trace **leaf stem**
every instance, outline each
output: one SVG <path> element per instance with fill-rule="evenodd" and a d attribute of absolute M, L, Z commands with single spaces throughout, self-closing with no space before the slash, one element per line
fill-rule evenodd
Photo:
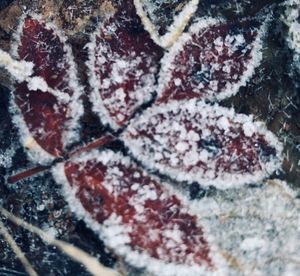
<path fill-rule="evenodd" d="M 8 183 L 12 184 L 17 182 L 21 180 L 35 175 L 41 172 L 43 172 L 51 168 L 51 166 L 38 166 L 33 168 L 32 168 L 14 175 L 7 178 Z"/>
<path fill-rule="evenodd" d="M 116 139 L 113 135 L 109 134 L 95 140 L 88 144 L 82 147 L 76 149 L 72 151 L 66 155 L 65 160 L 71 159 L 70 158 L 80 154 L 105 145 L 111 142 Z M 28 169 L 22 172 L 16 174 L 7 178 L 7 182 L 11 184 L 15 183 L 19 181 L 35 175 L 39 173 L 44 172 L 50 169 L 54 163 L 58 161 L 58 159 L 55 159 L 51 165 L 45 166 L 39 166 Z"/>
<path fill-rule="evenodd" d="M 115 140 L 117 138 L 110 134 L 108 134 L 91 142 L 84 146 L 74 150 L 75 151 L 72 151 L 68 154 L 67 159 L 80 154 L 84 152 L 87 152 L 91 150 L 105 145 Z"/>

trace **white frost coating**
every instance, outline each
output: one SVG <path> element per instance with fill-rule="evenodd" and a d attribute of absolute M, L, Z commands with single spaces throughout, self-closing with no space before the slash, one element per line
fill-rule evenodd
<path fill-rule="evenodd" d="M 296 53 L 300 55 L 300 18 L 299 20 L 300 12 L 300 1 L 298 0 L 288 0 L 283 3 L 286 7 L 285 14 L 282 18 L 283 22 L 289 27 L 288 32 L 289 36 L 287 37 L 287 41 L 290 48 L 294 50 Z"/>
<path fill-rule="evenodd" d="M 265 240 L 255 237 L 251 237 L 244 239 L 240 246 L 241 249 L 245 251 L 251 251 L 260 249 L 264 248 L 265 249 L 267 244 Z"/>
<path fill-rule="evenodd" d="M 90 36 L 91 42 L 86 45 L 90 57 L 86 63 L 88 68 L 89 82 L 92 89 L 90 100 L 92 104 L 93 110 L 98 116 L 103 124 L 109 125 L 112 129 L 116 130 L 122 127 L 116 120 L 123 121 L 124 115 L 129 115 L 135 111 L 140 106 L 144 103 L 150 101 L 153 95 L 155 82 L 156 63 L 153 65 L 152 56 L 146 57 L 147 53 L 138 53 L 133 49 L 125 49 L 129 53 L 125 56 L 111 50 L 109 45 L 101 44 L 97 45 L 97 37 L 103 32 L 114 39 L 118 39 L 115 34 L 115 29 L 120 27 L 114 22 L 107 26 L 107 30 L 102 30 L 102 25 Z M 128 93 L 129 99 L 127 99 L 125 92 L 122 87 L 116 89 L 113 85 L 118 86 L 134 78 L 135 82 L 133 90 Z M 111 71 L 108 77 L 101 80 L 96 70 L 99 70 L 100 74 L 104 73 L 104 68 L 109 61 Z M 144 63 L 149 72 L 145 73 L 137 67 Z M 100 93 L 110 93 L 108 98 L 104 98 Z M 117 120 L 109 112 L 118 113 Z M 108 61 L 105 56 L 110 56 Z M 111 91 L 107 90 L 111 86 Z"/>
<path fill-rule="evenodd" d="M 59 101 L 63 103 L 67 103 L 70 101 L 70 97 L 69 94 L 59 91 L 53 89 L 48 86 L 45 80 L 41 77 L 32 77 L 28 79 L 27 80 L 27 85 L 29 90 L 35 91 L 39 90 L 43 92 L 47 92 L 50 93 L 55 96 L 58 100 Z"/>
<path fill-rule="evenodd" d="M 89 57 L 86 63 L 88 70 L 89 79 L 89 83 L 92 89 L 92 92 L 90 96 L 90 101 L 92 104 L 93 110 L 98 116 L 103 124 L 107 124 L 114 129 L 118 129 L 119 127 L 115 121 L 111 119 L 111 117 L 102 100 L 99 93 L 101 86 L 100 82 L 96 73 L 95 70 L 96 59 L 95 52 L 97 48 L 96 37 L 97 39 L 97 34 L 101 28 L 101 26 L 99 26 L 98 30 L 92 35 L 90 37 L 90 43 L 88 43 L 86 47 L 88 48 L 88 55 Z"/>
<path fill-rule="evenodd" d="M 135 267 L 146 267 L 151 275 L 162 275 L 166 276 L 175 275 L 195 275 L 199 276 L 204 275 L 272 275 L 276 276 L 287 275 L 298 275 L 300 255 L 300 201 L 296 199 L 297 193 L 290 189 L 287 184 L 278 180 L 270 180 L 261 186 L 253 187 L 245 187 L 223 191 L 218 189 L 215 194 L 202 199 L 192 201 L 188 200 L 188 192 L 183 190 L 176 191 L 167 183 L 161 183 L 179 198 L 189 208 L 190 212 L 199 216 L 199 223 L 204 226 L 206 239 L 213 243 L 214 250 L 211 254 L 220 269 L 214 273 L 193 271 L 193 266 L 186 270 L 176 267 L 174 272 L 171 267 L 161 267 L 144 256 L 131 251 L 125 246 L 119 246 L 116 253 L 122 255 L 130 255 L 125 260 Z M 100 238 L 105 238 L 102 233 L 104 227 L 93 220 L 88 212 L 86 212 L 76 197 L 76 190 L 71 188 L 65 176 L 63 164 L 58 164 L 53 171 L 56 180 L 63 185 L 64 194 L 72 211 L 76 213 L 77 217 L 84 220 L 90 228 L 99 234 Z M 97 159 L 101 160 L 102 156 L 107 160 L 106 152 L 95 151 L 89 154 L 91 159 Z M 232 261 L 232 265 L 226 265 L 221 255 L 225 256 L 229 263 Z M 113 160 L 118 157 L 108 154 Z M 122 226 L 115 229 L 120 231 Z M 109 240 L 103 240 L 109 244 Z M 88 160 L 87 154 L 84 159 Z M 109 230 L 105 227 L 104 232 Z"/>
<path fill-rule="evenodd" d="M 64 103 L 69 102 L 70 98 L 68 94 L 55 90 L 49 87 L 45 81 L 40 77 L 35 77 L 31 76 L 33 72 L 34 64 L 31 62 L 27 62 L 23 60 L 21 61 L 14 60 L 9 54 L 4 51 L 0 49 L 0 66 L 4 67 L 11 75 L 16 81 L 21 82 L 26 81 L 29 89 L 35 91 L 40 90 L 43 92 L 48 92 L 52 94 L 58 98 L 58 99 Z"/>
<path fill-rule="evenodd" d="M 70 99 L 69 95 L 62 92 L 57 91 L 49 87 L 45 81 L 40 77 L 31 77 L 33 72 L 34 64 L 31 62 L 27 62 L 23 60 L 21 61 L 14 60 L 9 54 L 4 51 L 0 49 L 0 66 L 4 67 L 11 75 L 16 81 L 21 82 L 26 81 L 29 89 L 35 91 L 40 90 L 43 92 L 49 92 L 56 96 L 60 100 L 63 102 L 68 102 Z"/>
<path fill-rule="evenodd" d="M 282 146 L 274 134 L 266 129 L 262 122 L 253 122 L 253 117 L 234 113 L 233 109 L 224 108 L 217 105 L 212 106 L 204 103 L 192 100 L 178 102 L 174 101 L 169 103 L 149 108 L 138 118 L 132 120 L 128 127 L 121 136 L 121 138 L 134 156 L 149 168 L 154 169 L 179 181 L 187 181 L 190 183 L 197 181 L 204 186 L 208 186 L 212 185 L 220 189 L 226 189 L 260 181 L 281 167 L 282 155 Z M 220 149 L 208 144 L 203 148 L 198 146 L 198 142 L 199 138 L 194 135 L 196 139 L 190 140 L 191 134 L 186 129 L 181 120 L 188 117 L 190 121 L 189 126 L 202 137 L 200 139 L 208 139 L 214 135 L 214 133 L 204 133 L 209 130 L 209 126 L 213 126 L 217 123 L 214 118 L 221 118 L 222 116 L 227 120 L 221 120 L 218 126 L 219 129 L 224 131 L 228 143 L 236 138 L 237 133 L 228 131 L 228 121 L 233 122 L 236 126 L 240 125 L 242 129 L 246 130 L 245 136 L 255 133 L 263 136 L 267 144 L 275 148 L 276 152 L 276 157 L 272 157 L 268 162 L 259 159 L 258 163 L 261 169 L 257 169 L 252 173 L 217 171 Z M 232 152 L 225 152 L 223 158 L 228 158 L 228 163 L 234 163 L 235 158 L 244 158 Z M 153 135 L 153 140 L 147 136 L 135 136 L 140 131 L 144 131 L 150 135 Z M 206 169 L 195 166 L 199 160 L 206 164 Z M 155 127 L 154 133 L 148 129 L 149 125 Z M 163 114 L 164 120 L 158 119 L 157 114 Z M 185 171 L 184 167 L 194 167 L 189 172 Z M 248 145 L 244 145 L 245 152 Z"/>
<path fill-rule="evenodd" d="M 0 150 L 0 166 L 2 166 L 6 168 L 10 168 L 11 167 L 13 155 L 14 155 L 16 150 L 16 146 L 15 145 L 11 145 L 10 147 L 4 150 L 5 151 Z"/>
<path fill-rule="evenodd" d="M 24 61 L 18 61 L 13 59 L 9 54 L 4 51 L 0 49 L 0 66 L 5 68 L 12 76 L 15 79 L 20 82 L 25 81 L 32 74 L 33 70 L 33 63 Z"/>
<path fill-rule="evenodd" d="M 191 210 L 190 214 L 197 216 L 199 222 L 204 232 L 204 238 L 208 241 L 210 250 L 209 256 L 215 266 L 214 270 L 207 270 L 206 266 L 192 265 L 177 265 L 170 263 L 165 263 L 149 256 L 149 255 L 132 250 L 127 244 L 129 242 L 129 238 L 127 234 L 129 230 L 121 224 L 118 216 L 112 215 L 101 225 L 86 211 L 76 196 L 77 189 L 71 187 L 65 175 L 64 164 L 60 163 L 55 166 L 52 170 L 53 176 L 58 183 L 62 184 L 64 195 L 72 212 L 76 214 L 79 219 L 83 219 L 90 228 L 97 233 L 107 246 L 111 249 L 118 255 L 123 257 L 127 262 L 135 267 L 144 269 L 153 275 L 172 276 L 188 276 L 192 275 L 203 276 L 227 275 L 228 265 L 217 247 L 214 243 L 214 239 L 210 234 L 210 229 L 206 227 L 203 228 L 201 218 L 198 211 Z M 95 150 L 74 159 L 73 162 L 85 162 L 88 160 L 95 160 L 98 162 L 106 162 L 109 158 L 109 164 L 120 163 L 126 166 L 132 165 L 130 159 L 112 151 L 104 151 L 100 152 Z M 175 191 L 169 183 L 162 183 L 167 189 L 169 195 L 175 194 L 181 201 L 186 211 L 190 211 L 188 206 L 190 203 L 187 197 Z M 180 238 L 176 231 L 164 233 L 175 239 Z M 160 180 L 153 176 L 154 181 L 160 181 Z M 117 170 L 111 173 L 118 174 Z"/>
<path fill-rule="evenodd" d="M 36 90 L 41 90 L 43 92 L 47 92 L 47 91 L 49 88 L 46 82 L 43 78 L 39 77 L 32 77 L 28 82 L 28 84 L 27 85 L 29 90 L 38 91 Z"/>
<path fill-rule="evenodd" d="M 63 33 L 52 23 L 45 23 L 45 29 L 52 30 L 54 35 L 59 37 L 60 41 L 63 45 L 63 47 L 69 67 L 68 73 L 66 75 L 69 87 L 73 92 L 72 97 L 68 99 L 68 95 L 66 93 L 52 89 L 49 92 L 57 96 L 59 101 L 64 103 L 68 102 L 69 113 L 68 114 L 70 119 L 68 121 L 63 134 L 62 142 L 65 147 L 75 142 L 79 137 L 78 122 L 83 113 L 83 107 L 80 97 L 83 93 L 83 87 L 79 84 L 77 74 L 77 69 L 72 52 L 71 47 L 66 43 L 67 39 Z M 27 126 L 19 109 L 15 103 L 14 97 L 14 93 L 12 93 L 12 97 L 10 110 L 13 115 L 13 120 L 19 130 L 21 143 L 25 146 L 29 144 L 27 153 L 30 159 L 41 164 L 47 164 L 53 161 L 55 157 L 44 150 L 33 138 Z M 20 38 L 21 39 L 23 28 L 25 18 L 28 16 L 43 23 L 41 16 L 36 14 L 24 14 L 20 19 L 20 23 L 14 35 L 14 43 L 12 44 L 11 53 L 14 58 L 18 59 L 18 48 L 21 44 Z M 49 86 L 46 82 L 39 77 L 33 77 L 27 79 L 29 87 L 33 88 L 33 90 L 39 89 L 44 90 Z"/>
<path fill-rule="evenodd" d="M 203 31 L 205 36 L 205 29 L 206 29 L 226 23 L 226 21 L 219 19 L 207 17 L 199 19 L 190 26 L 189 30 L 180 37 L 168 51 L 161 60 L 161 70 L 159 76 L 157 92 L 158 94 L 158 98 L 160 98 L 170 82 L 172 81 L 172 73 L 178 64 L 176 64 L 176 56 L 182 51 L 182 47 L 192 41 L 192 36 Z M 251 59 L 247 62 L 247 67 L 241 76 L 235 76 L 241 79 L 235 83 L 227 83 L 222 92 L 215 90 L 211 91 L 205 95 L 206 99 L 219 101 L 234 95 L 239 91 L 240 87 L 245 86 L 247 82 L 253 75 L 256 67 L 259 66 L 262 59 L 262 44 L 265 33 L 266 34 L 269 23 L 271 17 L 269 16 L 263 22 L 253 43 L 252 42 Z M 235 38 L 237 43 L 242 42 L 243 37 L 237 35 Z M 225 43 L 231 43 L 229 35 L 225 40 Z M 225 71 L 230 66 L 224 66 Z M 213 82 L 209 84 L 213 89 Z M 200 83 L 198 88 L 202 88 Z M 219 43 L 215 41 L 216 45 Z"/>
<path fill-rule="evenodd" d="M 148 6 L 144 4 L 149 1 L 141 0 L 134 0 L 135 5 L 137 14 L 139 15 L 143 23 L 145 28 L 149 33 L 154 42 L 163 48 L 167 48 L 173 45 L 180 36 L 184 30 L 184 29 L 196 11 L 198 6 L 199 0 L 192 0 L 187 3 L 182 9 L 180 13 L 173 18 L 173 22 L 167 29 L 167 33 L 161 36 L 160 36 L 156 27 L 152 22 L 147 15 L 147 11 L 145 10 Z M 151 5 L 151 2 L 147 5 Z"/>
<path fill-rule="evenodd" d="M 13 115 L 12 120 L 15 126 L 18 128 L 20 139 L 21 144 L 27 149 L 26 152 L 29 159 L 40 164 L 46 165 L 47 164 L 51 163 L 55 158 L 55 157 L 44 150 L 35 140 L 32 136 L 27 126 L 19 109 L 15 103 L 14 98 L 14 96 L 12 96 L 10 100 L 10 113 Z M 12 95 L 13 95 L 13 91 L 12 90 Z"/>
<path fill-rule="evenodd" d="M 285 6 L 285 13 L 286 14 L 282 15 L 281 20 L 287 25 L 288 29 L 288 34 L 286 38 L 287 43 L 290 48 L 294 51 L 293 61 L 293 65 L 300 73 L 300 1 L 298 0 L 289 0 L 284 2 L 282 5 Z"/>
<path fill-rule="evenodd" d="M 45 224 L 44 226 L 43 224 L 42 230 L 53 239 L 58 237 L 59 235 L 58 230 L 54 227 L 49 227 L 49 225 Z"/>
<path fill-rule="evenodd" d="M 196 200 L 189 206 L 194 210 L 202 215 L 203 220 L 201 223 L 210 226 L 210 233 L 219 247 L 224 249 L 235 261 L 235 265 L 231 267 L 229 275 L 270 275 L 274 276 L 289 275 L 299 275 L 300 253 L 300 201 L 296 198 L 297 193 L 289 188 L 287 183 L 277 180 L 269 180 L 261 186 L 253 187 L 244 187 L 237 189 L 222 191 L 216 191 L 215 195 L 206 197 L 199 201 Z"/>

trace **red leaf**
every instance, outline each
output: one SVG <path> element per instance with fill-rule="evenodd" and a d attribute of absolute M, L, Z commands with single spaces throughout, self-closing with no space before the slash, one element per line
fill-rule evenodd
<path fill-rule="evenodd" d="M 159 61 L 162 56 L 162 49 L 153 43 L 149 35 L 144 29 L 139 19 L 135 14 L 134 6 L 128 3 L 123 9 L 108 20 L 98 29 L 92 37 L 92 41 L 89 45 L 90 60 L 88 66 L 90 70 L 90 84 L 93 89 L 92 96 L 92 103 L 95 111 L 99 116 L 102 122 L 107 123 L 113 128 L 116 129 L 123 127 L 139 106 L 148 101 L 153 97 L 155 78 L 154 74 L 158 72 Z"/>
<path fill-rule="evenodd" d="M 27 82 L 17 83 L 14 95 L 15 102 L 21 114 L 16 117 L 21 131 L 21 137 L 26 146 L 32 149 L 32 153 L 39 162 L 44 162 L 57 157 L 61 157 L 64 153 L 66 146 L 73 142 L 76 137 L 76 133 L 77 121 L 82 112 L 81 102 L 78 99 L 81 93 L 81 89 L 77 82 L 76 71 L 70 48 L 65 43 L 65 38 L 56 29 L 53 25 L 44 23 L 36 16 L 27 16 L 19 27 L 14 55 L 19 59 L 34 63 L 32 78 L 27 80 Z"/>
<path fill-rule="evenodd" d="M 191 182 L 196 181 L 203 185 L 211 185 L 223 189 L 248 183 L 258 182 L 271 173 L 280 166 L 280 160 L 281 146 L 276 137 L 259 122 L 254 122 L 251 116 L 236 114 L 231 110 L 214 105 L 214 106 L 207 105 L 202 102 L 197 103 L 193 100 L 180 102 L 174 102 L 150 108 L 140 117 L 133 121 L 122 135 L 123 140 L 135 157 L 149 167 L 178 180 Z"/>
<path fill-rule="evenodd" d="M 170 185 L 162 186 L 158 179 L 149 175 L 139 167 L 132 163 L 129 159 L 111 151 L 95 152 L 57 166 L 54 172 L 57 181 L 64 184 L 65 194 L 70 206 L 80 218 L 84 219 L 91 228 L 95 230 L 109 247 L 128 262 L 136 267 L 145 268 L 152 272 L 166 272 L 166 275 L 173 275 L 174 271 L 182 275 L 200 275 L 202 271 L 215 269 L 211 258 L 211 253 L 202 228 L 198 223 L 198 217 L 190 213 L 181 199 L 171 192 Z"/>
<path fill-rule="evenodd" d="M 223 23 L 215 19 L 205 18 L 193 24 L 190 28 L 188 33 L 183 34 L 164 57 L 161 62 L 162 66 L 159 79 L 158 98 L 158 102 L 166 102 L 172 99 L 181 100 L 195 98 L 215 100 L 220 100 L 233 95 L 237 93 L 240 87 L 246 84 L 246 82 L 252 75 L 256 66 L 258 66 L 262 58 L 261 49 L 262 48 L 261 41 L 262 37 L 265 32 L 265 25 L 254 19 L 235 23 Z"/>

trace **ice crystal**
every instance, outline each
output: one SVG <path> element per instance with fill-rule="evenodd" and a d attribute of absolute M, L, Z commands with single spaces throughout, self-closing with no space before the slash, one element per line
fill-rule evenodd
<path fill-rule="evenodd" d="M 78 125 L 77 121 L 82 114 L 82 109 L 79 98 L 82 93 L 81 87 L 77 81 L 75 65 L 73 59 L 70 48 L 65 42 L 64 36 L 51 24 L 42 23 L 37 16 L 32 17 L 26 17 L 20 25 L 16 36 L 16 40 L 13 55 L 17 58 L 34 64 L 32 76 L 30 79 L 16 84 L 16 88 L 14 94 L 14 102 L 18 108 L 16 112 L 15 120 L 21 125 L 22 139 L 34 156 L 35 155 L 41 156 L 36 161 L 43 163 L 55 157 L 60 157 L 64 154 L 66 147 L 76 139 L 77 132 L 75 130 Z M 32 137 L 38 146 L 33 142 Z M 18 113 L 22 113 L 21 117 Z"/>
<path fill-rule="evenodd" d="M 137 12 L 141 19 L 144 24 L 145 29 L 150 33 L 151 37 L 156 43 L 162 47 L 167 48 L 171 46 L 177 39 L 181 34 L 191 18 L 197 9 L 198 4 L 199 0 L 174 1 L 166 0 L 163 1 L 159 0 L 152 1 L 146 0 L 134 0 L 134 2 Z"/>
<path fill-rule="evenodd" d="M 91 92 L 86 91 L 95 112 L 103 124 L 108 125 L 118 141 L 124 143 L 129 151 L 125 154 L 106 149 L 89 150 L 100 142 L 74 150 L 73 141 L 80 141 L 79 120 L 83 112 L 81 100 L 84 90 L 79 83 L 71 49 L 64 36 L 53 23 L 44 23 L 37 15 L 25 15 L 16 34 L 16 41 L 13 53 L 14 57 L 21 62 L 33 63 L 34 67 L 30 75 L 16 81 L 12 109 L 15 113 L 15 121 L 21 130 L 21 140 L 35 162 L 44 163 L 55 160 L 52 172 L 57 182 L 62 184 L 65 197 L 75 214 L 100 236 L 111 250 L 131 265 L 157 275 L 225 275 L 231 262 L 221 253 L 222 243 L 220 224 L 216 219 L 206 220 L 210 209 L 214 217 L 224 208 L 218 206 L 217 198 L 211 198 L 207 207 L 204 200 L 195 204 L 183 193 L 181 181 L 199 187 L 214 186 L 221 194 L 238 186 L 244 189 L 246 184 L 260 182 L 281 167 L 282 146 L 276 137 L 260 122 L 254 121 L 253 117 L 236 113 L 230 109 L 206 102 L 224 99 L 237 93 L 253 75 L 262 58 L 263 37 L 268 25 L 268 17 L 260 17 L 233 22 L 212 18 L 196 18 L 187 31 L 183 33 L 197 7 L 198 1 L 143 1 L 125 2 L 119 11 L 104 21 L 91 37 L 91 41 L 87 46 L 89 53 L 88 67 Z M 240 242 L 240 250 L 249 251 L 265 249 L 267 240 L 250 235 Z M 170 18 L 161 22 L 160 7 L 169 10 Z M 228 231 L 233 231 L 237 225 L 227 225 Z M 145 111 L 139 108 L 146 103 L 150 106 Z M 231 207 L 229 202 L 224 210 Z"/>
<path fill-rule="evenodd" d="M 260 181 L 281 165 L 277 154 L 281 152 L 281 147 L 278 143 L 276 137 L 266 130 L 262 123 L 254 122 L 251 117 L 240 114 L 235 114 L 233 110 L 228 110 L 215 105 L 211 106 L 201 102 L 190 101 L 180 102 L 171 102 L 165 105 L 149 108 L 143 115 L 132 122 L 122 136 L 125 143 L 137 158 L 143 161 L 145 166 L 156 169 L 176 180 L 192 182 L 196 181 L 205 186 L 213 185 L 218 188 L 226 189 L 233 186 L 237 186 Z"/>

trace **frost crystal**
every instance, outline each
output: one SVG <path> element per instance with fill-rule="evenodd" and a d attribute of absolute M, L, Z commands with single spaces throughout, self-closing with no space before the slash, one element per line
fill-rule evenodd
<path fill-rule="evenodd" d="M 0 49 L 0 66 L 5 68 L 17 81 L 25 81 L 32 73 L 33 65 L 32 63 L 23 61 L 19 62 L 13 59 L 12 58 L 9 54 Z"/>
<path fill-rule="evenodd" d="M 52 158 L 62 156 L 67 145 L 73 142 L 77 135 L 76 131 L 78 119 L 82 112 L 81 104 L 79 97 L 82 93 L 75 74 L 76 70 L 70 48 L 65 43 L 65 38 L 56 29 L 53 25 L 42 23 L 37 16 L 26 16 L 20 25 L 16 38 L 16 44 L 14 50 L 14 56 L 20 59 L 34 64 L 32 76 L 25 81 L 17 83 L 14 94 L 14 100 L 17 107 L 15 121 L 20 125 L 20 129 L 22 133 L 21 138 L 26 146 L 32 150 L 34 158 L 39 162 L 43 163 Z"/>
<path fill-rule="evenodd" d="M 128 5 L 125 10 L 119 12 L 102 25 L 95 33 L 89 46 L 90 60 L 88 64 L 90 69 L 90 83 L 93 89 L 92 98 L 92 103 L 95 111 L 99 116 L 101 121 L 109 124 L 112 128 L 117 129 L 124 126 L 137 108 L 152 98 L 154 93 L 155 75 L 158 71 L 159 61 L 162 55 L 162 50 L 154 44 L 149 35 L 143 28 L 138 17 L 132 13 L 133 7 L 129 8 Z"/>
<path fill-rule="evenodd" d="M 300 11 L 299 13 L 300 7 L 300 2 L 296 0 L 289 0 L 284 2 L 284 6 L 286 7 L 285 14 L 282 18 L 283 22 L 287 25 L 288 29 L 288 35 L 286 39 L 287 41 L 288 46 L 294 51 L 294 60 L 293 64 L 298 71 L 299 73 L 300 71 Z"/>
<path fill-rule="evenodd" d="M 212 185 L 218 188 L 224 189 L 234 186 L 238 186 L 248 183 L 254 183 L 261 180 L 280 167 L 281 145 L 272 133 L 266 130 L 262 123 L 254 122 L 251 117 L 240 114 L 236 114 L 231 110 L 215 105 L 211 106 L 202 102 L 196 103 L 193 99 L 188 102 L 171 102 L 165 105 L 150 108 L 138 118 L 132 122 L 122 136 L 124 142 L 136 157 L 144 163 L 148 168 L 159 170 L 160 173 L 167 174 L 175 180 L 191 182 L 197 181 L 202 185 Z"/>
<path fill-rule="evenodd" d="M 282 18 L 289 28 L 288 32 L 289 34 L 288 38 L 287 39 L 289 46 L 291 49 L 295 50 L 296 53 L 300 55 L 300 18 L 299 20 L 300 13 L 299 11 L 300 5 L 299 1 L 295 0 L 289 0 L 285 2 L 286 9 L 285 13 L 285 17 Z"/>
<path fill-rule="evenodd" d="M 159 45 L 164 48 L 170 47 L 178 38 L 182 33 L 184 29 L 197 9 L 198 4 L 200 0 L 187 0 L 183 1 L 163 0 L 156 0 L 152 1 L 146 0 L 134 0 L 135 5 L 137 12 L 141 19 L 144 25 L 146 30 L 150 33 L 152 39 Z"/>
<path fill-rule="evenodd" d="M 240 87 L 246 84 L 246 82 L 252 75 L 256 66 L 260 63 L 262 56 L 261 52 L 262 44 L 261 40 L 264 33 L 265 25 L 254 19 L 230 24 L 211 18 L 205 18 L 199 20 L 191 26 L 188 33 L 184 33 L 164 57 L 161 61 L 162 69 L 160 72 L 158 92 L 158 102 L 166 102 L 171 99 L 181 100 L 186 99 L 197 98 L 215 100 L 220 100 L 233 95 L 237 93 Z"/>
<path fill-rule="evenodd" d="M 99 152 L 95 151 L 80 158 L 58 165 L 54 170 L 55 178 L 64 185 L 66 197 L 74 211 L 83 218 L 92 229 L 96 229 L 107 244 L 112 249 L 119 255 L 123 256 L 125 260 L 135 266 L 163 275 L 190 275 L 194 273 L 201 275 L 206 272 L 211 272 L 217 268 L 211 255 L 209 244 L 206 240 L 204 231 L 198 223 L 198 217 L 190 213 L 184 202 L 173 193 L 171 188 L 165 189 L 158 179 L 149 175 L 124 156 L 108 151 Z"/>

